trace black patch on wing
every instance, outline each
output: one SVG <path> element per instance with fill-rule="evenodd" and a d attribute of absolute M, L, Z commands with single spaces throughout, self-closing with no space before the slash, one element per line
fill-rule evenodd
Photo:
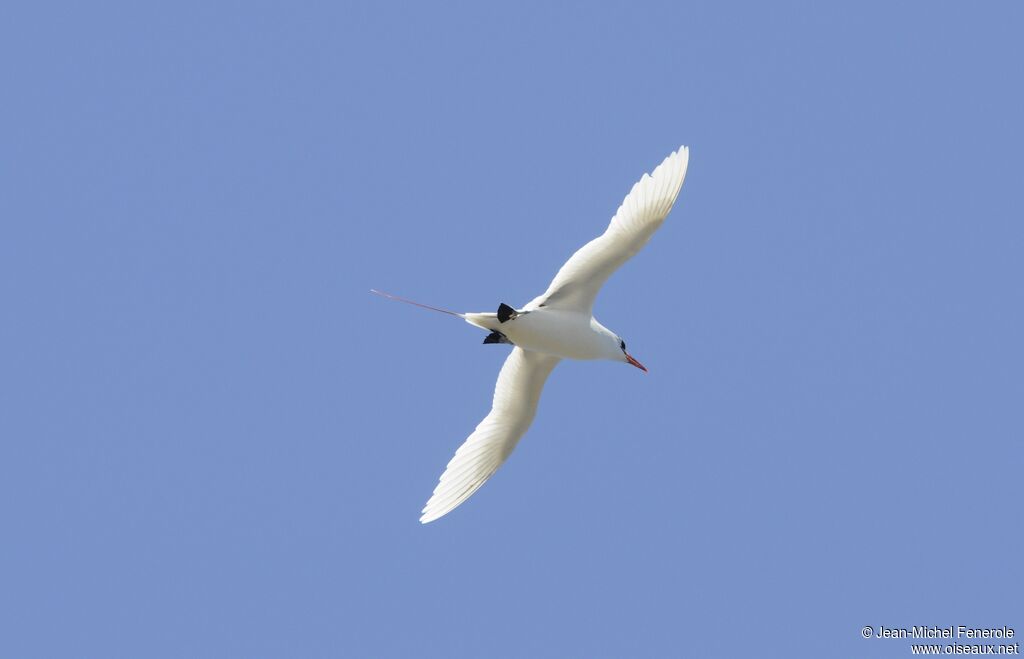
<path fill-rule="evenodd" d="M 500 323 L 504 323 L 515 318 L 519 315 L 515 310 L 515 309 L 503 303 L 498 306 L 497 316 Z"/>
<path fill-rule="evenodd" d="M 492 331 L 488 336 L 483 339 L 483 344 L 511 344 L 511 343 L 504 334 L 496 331 Z"/>

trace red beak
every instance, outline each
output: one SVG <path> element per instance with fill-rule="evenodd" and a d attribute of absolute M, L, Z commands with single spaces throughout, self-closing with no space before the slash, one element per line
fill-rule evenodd
<path fill-rule="evenodd" d="M 630 355 L 624 351 L 627 361 L 632 365 L 640 369 L 646 373 L 649 370 L 645 367 L 638 361 Z"/>

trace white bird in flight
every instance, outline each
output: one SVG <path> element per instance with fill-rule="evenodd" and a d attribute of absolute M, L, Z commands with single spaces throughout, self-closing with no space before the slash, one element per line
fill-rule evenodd
<path fill-rule="evenodd" d="M 546 291 L 518 310 L 502 303 L 496 313 L 458 313 L 425 305 L 375 290 L 380 295 L 463 318 L 466 322 L 490 332 L 483 342 L 515 345 L 498 376 L 491 410 L 454 454 L 422 512 L 420 523 L 429 523 L 449 513 L 476 492 L 506 460 L 533 421 L 544 382 L 561 359 L 591 360 L 606 359 L 630 364 L 646 372 L 646 368 L 628 353 L 623 339 L 596 320 L 591 313 L 597 293 L 610 275 L 644 246 L 669 213 L 683 184 L 688 164 L 688 148 L 684 146 L 667 157 L 650 175 L 644 174 L 623 201 L 605 232 L 579 249 L 560 269 Z"/>

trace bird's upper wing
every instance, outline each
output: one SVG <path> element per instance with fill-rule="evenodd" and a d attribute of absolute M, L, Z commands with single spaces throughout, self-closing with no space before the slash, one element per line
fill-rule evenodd
<path fill-rule="evenodd" d="M 623 201 L 605 232 L 579 249 L 559 270 L 545 293 L 531 301 L 524 309 L 529 310 L 542 306 L 580 311 L 591 314 L 594 301 L 602 285 L 613 272 L 642 248 L 661 224 L 673 206 L 684 180 L 688 163 L 688 148 L 684 146 L 671 154 L 650 175 L 644 174 Z"/>
<path fill-rule="evenodd" d="M 431 497 L 422 511 L 421 523 L 426 523 L 435 520 L 451 511 L 472 495 L 498 468 L 510 454 L 533 420 L 543 385 L 554 367 L 560 360 L 554 357 L 516 347 L 506 360 L 498 376 L 491 410 L 457 451 L 449 463 Z"/>

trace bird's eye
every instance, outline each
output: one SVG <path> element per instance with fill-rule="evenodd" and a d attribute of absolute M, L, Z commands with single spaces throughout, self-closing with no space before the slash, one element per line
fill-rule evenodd
<path fill-rule="evenodd" d="M 626 349 L 626 345 L 624 341 L 620 339 L 620 347 L 624 352 Z"/>

